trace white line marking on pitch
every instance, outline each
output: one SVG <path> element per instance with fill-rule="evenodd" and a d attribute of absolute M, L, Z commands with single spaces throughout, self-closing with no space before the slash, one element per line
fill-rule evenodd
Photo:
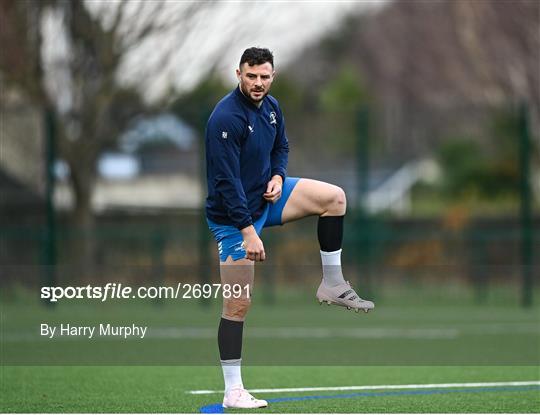
<path fill-rule="evenodd" d="M 392 385 L 376 385 L 354 386 L 328 387 L 287 388 L 259 389 L 249 389 L 250 392 L 257 393 L 270 393 L 293 392 L 333 391 L 369 390 L 414 389 L 441 388 L 470 387 L 486 387 L 509 386 L 523 386 L 540 385 L 540 381 L 513 381 L 511 382 L 494 382 L 472 383 L 452 383 L 430 384 L 414 384 Z M 223 390 L 192 390 L 185 393 L 198 395 L 207 394 L 214 394 L 223 393 Z"/>

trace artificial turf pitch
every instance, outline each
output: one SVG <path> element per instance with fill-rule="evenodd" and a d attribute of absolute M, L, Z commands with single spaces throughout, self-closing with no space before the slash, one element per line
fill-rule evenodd
<path fill-rule="evenodd" d="M 76 412 L 125 412 L 129 413 L 162 412 L 199 412 L 201 408 L 221 401 L 221 394 L 199 395 L 187 394 L 190 390 L 223 388 L 219 367 L 18 367 L 2 367 L 2 394 L 0 411 L 5 412 Z M 536 387 L 523 388 L 453 388 L 425 394 L 373 391 L 357 393 L 354 397 L 318 399 L 270 403 L 269 407 L 256 411 L 267 413 L 362 413 L 453 412 L 532 413 L 540 410 L 540 389 Z M 481 367 L 418 367 L 413 366 L 393 367 L 244 367 L 244 382 L 252 388 L 312 387 L 329 386 L 472 382 L 520 381 L 539 380 L 538 367 L 485 366 Z M 308 396 L 355 395 L 355 392 L 317 392 L 259 393 L 258 397 L 268 399 Z"/>
<path fill-rule="evenodd" d="M 540 381 L 540 313 L 538 307 L 525 310 L 503 298 L 493 298 L 493 303 L 478 305 L 461 295 L 453 297 L 446 290 L 438 297 L 415 294 L 414 299 L 406 299 L 400 291 L 400 300 L 380 295 L 376 311 L 367 315 L 353 313 L 337 307 L 318 306 L 304 290 L 297 296 L 277 295 L 274 303 L 266 304 L 260 300 L 254 303 L 246 324 L 243 375 L 245 386 L 250 389 L 489 382 Z M 202 308 L 197 302 L 170 302 L 159 305 L 140 302 L 99 303 L 74 301 L 61 303 L 53 308 L 12 295 L 9 300 L 0 302 L 2 318 L 0 384 L 0 412 L 14 413 L 31 412 L 109 412 L 114 413 L 199 412 L 204 407 L 222 402 L 222 394 L 192 395 L 189 390 L 219 390 L 223 388 L 221 370 L 217 364 L 216 329 L 220 310 L 218 302 Z M 278 401 L 257 412 L 288 413 L 337 413 L 520 412 L 540 412 L 540 386 L 523 387 L 455 388 L 420 390 L 389 390 L 256 393 L 259 398 Z M 141 340 L 83 339 L 49 340 L 38 335 L 38 322 L 92 324 L 99 322 L 135 323 L 146 324 L 153 335 Z M 504 308 L 499 306 L 502 300 L 508 305 Z"/>

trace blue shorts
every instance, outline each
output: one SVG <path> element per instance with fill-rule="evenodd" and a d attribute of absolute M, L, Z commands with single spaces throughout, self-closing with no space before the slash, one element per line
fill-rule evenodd
<path fill-rule="evenodd" d="M 217 242 L 220 261 L 225 262 L 229 255 L 235 261 L 246 257 L 246 251 L 242 246 L 243 238 L 241 233 L 236 227 L 229 225 L 225 225 L 216 223 L 207 218 L 208 225 Z M 258 235 L 260 235 L 263 228 L 278 225 L 282 225 L 282 213 L 285 205 L 299 179 L 300 178 L 286 177 L 282 189 L 282 195 L 278 201 L 274 204 L 268 202 L 261 217 L 256 220 L 253 224 Z"/>

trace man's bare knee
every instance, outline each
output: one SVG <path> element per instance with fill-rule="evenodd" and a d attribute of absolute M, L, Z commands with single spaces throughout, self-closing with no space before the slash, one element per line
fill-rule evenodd
<path fill-rule="evenodd" d="M 238 321 L 244 321 L 247 314 L 249 310 L 251 303 L 251 298 L 223 298 L 223 306 L 222 317 L 229 320 Z"/>
<path fill-rule="evenodd" d="M 322 216 L 340 216 L 345 215 L 346 211 L 346 195 L 343 189 L 337 186 L 333 186 L 330 196 L 328 206 L 325 212 Z"/>

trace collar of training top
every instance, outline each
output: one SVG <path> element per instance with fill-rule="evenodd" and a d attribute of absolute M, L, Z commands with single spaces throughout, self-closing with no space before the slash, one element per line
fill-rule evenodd
<path fill-rule="evenodd" d="M 240 97 L 241 100 L 249 105 L 253 106 L 254 108 L 259 109 L 261 108 L 263 103 L 266 98 L 266 96 L 261 100 L 259 105 L 258 105 L 254 103 L 247 97 L 244 94 L 241 90 L 239 85 L 238 85 L 234 92 L 235 92 L 236 95 Z"/>

